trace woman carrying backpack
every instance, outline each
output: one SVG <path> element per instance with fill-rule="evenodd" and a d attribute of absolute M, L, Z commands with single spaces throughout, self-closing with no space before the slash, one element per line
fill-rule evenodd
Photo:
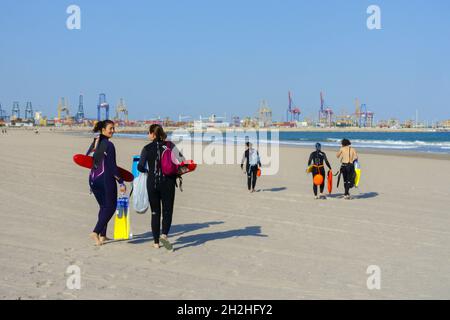
<path fill-rule="evenodd" d="M 160 241 L 167 250 L 172 250 L 172 246 L 168 240 L 168 234 L 171 228 L 175 195 L 176 179 L 178 175 L 165 175 L 162 170 L 161 161 L 164 151 L 168 151 L 172 150 L 172 154 L 176 156 L 178 160 L 183 160 L 183 156 L 176 150 L 175 145 L 171 142 L 166 140 L 167 136 L 162 127 L 158 124 L 152 124 L 149 129 L 149 139 L 152 141 L 143 148 L 138 165 L 138 171 L 148 173 L 147 184 L 147 188 L 151 211 L 152 211 L 151 224 L 155 248 L 160 248 Z M 161 230 L 161 213 L 162 215 L 162 233 Z"/>
<path fill-rule="evenodd" d="M 241 163 L 241 169 L 243 169 L 244 162 L 246 162 L 247 183 L 248 189 L 251 193 L 255 192 L 255 189 L 257 177 L 257 173 L 258 169 L 261 165 L 260 159 L 258 151 L 252 148 L 252 144 L 250 142 L 246 142 L 247 150 L 244 152 Z"/>

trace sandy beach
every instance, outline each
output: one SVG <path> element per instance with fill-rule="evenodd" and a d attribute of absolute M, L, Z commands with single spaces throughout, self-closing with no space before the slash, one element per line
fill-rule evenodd
<path fill-rule="evenodd" d="M 280 168 L 277 175 L 260 177 L 257 184 L 258 193 L 248 194 L 245 177 L 238 165 L 200 165 L 197 171 L 186 176 L 183 183 L 184 193 L 177 190 L 171 237 L 175 252 L 153 249 L 150 228 L 150 212 L 142 215 L 131 212 L 134 240 L 111 242 L 96 248 L 88 236 L 95 225 L 98 209 L 94 196 L 89 194 L 88 171 L 75 165 L 71 156 L 86 151 L 91 141 L 89 137 L 42 131 L 38 134 L 25 130 L 9 130 L 7 135 L 0 135 L 0 161 L 1 171 L 0 194 L 0 263 L 3 270 L 0 282 L 0 299 L 450 299 L 450 211 L 450 162 L 448 157 L 428 157 L 359 152 L 363 173 L 360 188 L 350 190 L 354 197 L 352 201 L 342 200 L 343 186 L 326 200 L 314 200 L 310 178 L 304 171 L 311 149 L 280 147 Z M 132 155 L 139 154 L 146 142 L 141 140 L 114 138 L 119 166 L 131 168 Z M 81 274 L 81 290 L 73 290 L 66 288 L 67 268 L 72 265 L 80 266 Z M 381 289 L 369 290 L 367 286 L 367 267 L 377 265 L 381 272 Z M 334 149 L 325 149 L 335 172 L 339 166 Z M 111 220 L 107 234 L 112 238 L 113 224 Z"/>

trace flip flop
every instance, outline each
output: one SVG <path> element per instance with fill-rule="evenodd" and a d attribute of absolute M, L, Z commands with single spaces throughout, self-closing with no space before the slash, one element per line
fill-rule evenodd
<path fill-rule="evenodd" d="M 173 247 L 171 243 L 166 239 L 162 237 L 159 238 L 160 242 L 167 250 L 172 251 L 173 251 Z"/>

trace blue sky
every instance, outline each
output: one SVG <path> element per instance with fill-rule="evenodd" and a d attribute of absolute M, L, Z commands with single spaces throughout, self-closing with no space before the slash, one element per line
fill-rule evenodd
<path fill-rule="evenodd" d="M 27 101 L 32 101 L 34 109 L 55 116 L 58 98 L 62 96 L 69 98 L 72 114 L 76 112 L 79 93 L 83 91 L 86 116 L 95 117 L 98 93 L 105 92 L 109 103 L 115 106 L 121 97 L 125 99 L 132 119 L 170 116 L 175 119 L 181 114 L 195 117 L 211 115 L 254 115 L 262 98 L 267 100 L 276 121 L 285 118 L 288 89 L 293 92 L 294 101 L 302 110 L 302 116 L 316 116 L 320 102 L 319 92 L 324 91 L 326 103 L 339 113 L 344 109 L 349 112 L 354 111 L 354 98 L 358 98 L 374 112 L 376 119 L 395 117 L 403 119 L 414 117 L 417 108 L 420 118 L 430 121 L 450 118 L 450 1 L 401 0 L 389 1 L 341 0 L 315 1 L 287 0 L 283 1 L 223 0 L 160 1 L 78 0 L 66 1 L 44 0 L 0 0 L 0 103 L 10 114 L 13 101 L 20 101 L 22 112 Z M 66 29 L 67 8 L 71 3 L 81 7 L 81 30 Z M 367 30 L 367 7 L 372 4 L 380 5 L 382 30 Z"/>

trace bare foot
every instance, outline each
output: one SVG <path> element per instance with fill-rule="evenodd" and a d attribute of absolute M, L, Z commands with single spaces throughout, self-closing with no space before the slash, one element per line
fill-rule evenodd
<path fill-rule="evenodd" d="M 159 249 L 160 248 L 160 244 L 158 243 L 154 243 L 153 246 L 154 248 Z"/>
<path fill-rule="evenodd" d="M 110 241 L 111 239 L 105 236 L 100 236 L 100 238 L 99 236 L 100 240 L 102 243 L 106 241 Z"/>
<path fill-rule="evenodd" d="M 89 237 L 95 241 L 95 245 L 97 246 L 101 246 L 103 244 L 98 234 L 94 232 L 93 232 L 89 235 L 91 236 Z"/>

